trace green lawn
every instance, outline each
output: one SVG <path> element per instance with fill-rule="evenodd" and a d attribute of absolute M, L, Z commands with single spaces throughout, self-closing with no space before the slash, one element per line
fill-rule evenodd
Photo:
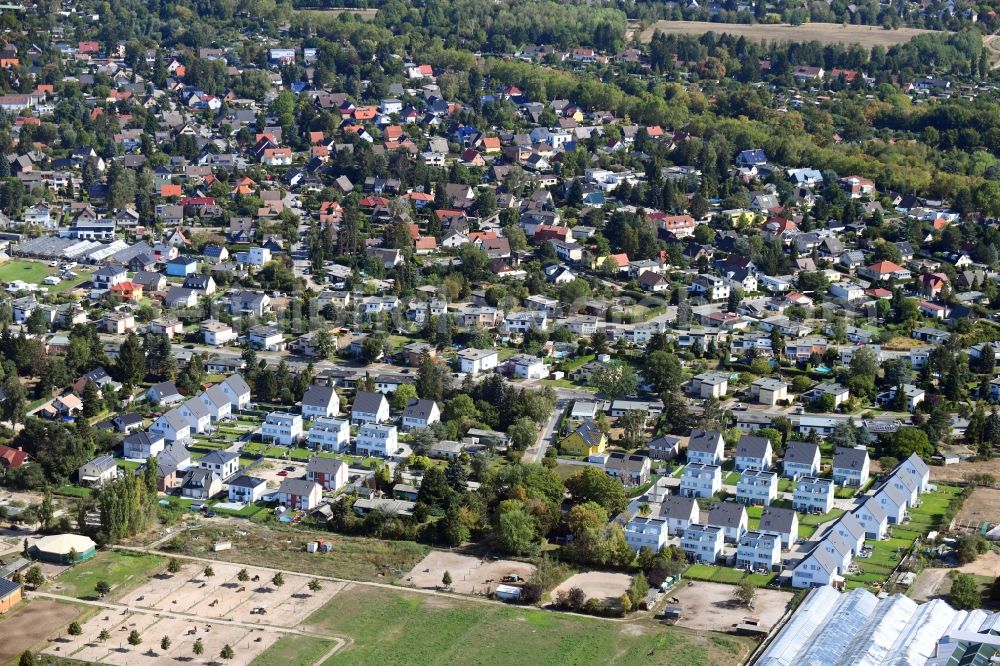
<path fill-rule="evenodd" d="M 23 260 L 13 260 L 0 264 L 0 281 L 5 283 L 19 280 L 29 283 L 40 284 L 44 278 L 54 273 L 58 270 L 50 267 L 45 263 L 37 261 Z"/>
<path fill-rule="evenodd" d="M 133 587 L 143 582 L 158 569 L 166 565 L 166 559 L 158 556 L 119 551 L 107 551 L 99 553 L 92 559 L 68 569 L 46 585 L 45 590 L 85 600 L 94 600 L 98 598 L 94 588 L 98 581 L 106 581 L 111 585 L 112 591 L 110 596 L 114 597 L 125 588 Z"/>
<path fill-rule="evenodd" d="M 283 636 L 251 662 L 252 666 L 312 666 L 333 647 L 332 641 L 310 636 Z"/>
<path fill-rule="evenodd" d="M 683 575 L 686 579 L 708 581 L 735 585 L 747 575 L 743 570 L 727 567 L 704 564 L 692 564 Z M 778 574 L 772 573 L 770 574 L 753 574 L 749 575 L 750 580 L 759 587 L 767 586 Z"/>
<path fill-rule="evenodd" d="M 835 490 L 835 497 L 839 499 L 849 499 L 855 496 L 858 491 L 858 488 L 848 487 L 837 487 Z"/>
<path fill-rule="evenodd" d="M 778 484 L 778 492 L 793 492 L 795 488 L 795 483 L 792 479 L 784 478 L 780 478 Z"/>
<path fill-rule="evenodd" d="M 67 484 L 60 487 L 53 492 L 57 495 L 60 495 L 81 498 L 89 497 L 92 493 L 92 489 L 70 484 Z"/>
<path fill-rule="evenodd" d="M 468 601 L 431 597 L 400 591 L 372 588 L 354 587 L 337 594 L 330 602 L 305 621 L 314 629 L 348 636 L 354 641 L 326 664 L 405 664 L 412 666 L 431 664 L 531 664 L 536 666 L 578 664 L 683 664 L 692 666 L 741 663 L 753 643 L 747 639 L 661 626 L 639 620 L 629 625 L 538 610 L 481 604 Z"/>
<path fill-rule="evenodd" d="M 799 521 L 800 525 L 817 526 L 838 518 L 845 512 L 841 509 L 831 509 L 831 511 L 825 514 L 820 515 L 812 514 L 800 514 L 800 517 Z"/>
<path fill-rule="evenodd" d="M 734 486 L 738 484 L 740 477 L 740 473 L 735 471 L 734 471 L 727 474 L 723 479 L 723 485 L 732 485 Z"/>

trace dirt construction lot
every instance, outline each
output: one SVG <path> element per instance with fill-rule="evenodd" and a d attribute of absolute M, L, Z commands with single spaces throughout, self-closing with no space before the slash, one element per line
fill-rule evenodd
<path fill-rule="evenodd" d="M 308 588 L 311 577 L 291 574 L 284 575 L 284 585 L 277 587 L 271 583 L 271 574 L 246 567 L 251 579 L 260 573 L 260 580 L 242 583 L 237 580 L 238 573 L 243 566 L 221 563 L 211 564 L 215 576 L 205 577 L 203 565 L 186 564 L 175 577 L 168 574 L 153 577 L 145 584 L 133 590 L 119 599 L 119 603 L 179 613 L 191 614 L 203 618 L 221 618 L 250 623 L 260 623 L 291 627 L 320 607 L 342 588 L 343 584 L 324 581 L 320 591 L 313 593 Z M 266 614 L 250 614 L 255 607 L 266 607 Z"/>
<path fill-rule="evenodd" d="M 5 664 L 14 659 L 25 650 L 30 649 L 45 637 L 65 629 L 72 620 L 79 615 L 80 609 L 76 606 L 43 599 L 34 599 L 29 602 L 24 602 L 7 616 L 3 616 L 0 625 L 0 664 Z"/>
<path fill-rule="evenodd" d="M 628 574 L 598 572 L 587 572 L 573 575 L 552 591 L 553 599 L 559 592 L 567 592 L 574 587 L 580 588 L 584 593 L 587 599 L 596 598 L 608 601 L 618 600 L 628 589 L 633 579 Z"/>
<path fill-rule="evenodd" d="M 83 661 L 130 666 L 134 664 L 174 664 L 194 657 L 193 646 L 198 637 L 202 639 L 205 657 L 214 662 L 225 644 L 231 645 L 235 654 L 232 664 L 247 664 L 279 638 L 280 634 L 263 629 L 239 626 L 214 624 L 185 618 L 159 617 L 150 614 L 130 613 L 123 615 L 118 611 L 110 610 L 101 612 L 83 626 L 83 634 L 76 637 L 65 635 L 51 643 L 44 653 Z M 132 630 L 139 631 L 143 642 L 134 648 L 126 640 Z M 101 630 L 107 630 L 112 636 L 106 641 L 97 640 Z M 171 643 L 166 651 L 160 648 L 163 636 L 170 637 Z"/>
<path fill-rule="evenodd" d="M 214 576 L 205 577 L 203 564 L 185 564 L 177 575 L 161 574 L 121 596 L 116 603 L 143 610 L 136 612 L 105 608 L 83 625 L 83 634 L 77 637 L 65 636 L 50 644 L 45 653 L 87 661 L 125 665 L 140 664 L 174 664 L 191 656 L 195 640 L 202 638 L 206 656 L 217 656 L 224 645 L 229 644 L 237 654 L 234 663 L 246 664 L 276 641 L 282 633 L 275 628 L 293 627 L 322 606 L 343 588 L 343 584 L 324 581 L 321 590 L 312 593 L 308 587 L 311 577 L 285 573 L 283 586 L 276 586 L 271 582 L 272 574 L 247 567 L 251 580 L 244 583 L 236 579 L 241 566 L 219 562 L 211 564 Z M 139 632 L 143 642 L 136 648 L 127 644 L 127 637 L 133 629 Z M 159 647 L 164 635 L 172 640 L 167 651 Z M 102 630 L 107 630 L 112 638 L 103 642 L 97 639 Z M 266 608 L 266 614 L 250 613 L 254 608 Z"/>
<path fill-rule="evenodd" d="M 641 33 L 641 41 L 646 42 L 650 41 L 655 30 L 671 34 L 700 35 L 709 31 L 728 34 L 758 41 L 793 41 L 800 42 L 817 41 L 823 44 L 846 44 L 857 43 L 868 49 L 877 45 L 887 47 L 907 42 L 915 36 L 933 31 L 909 28 L 903 28 L 896 30 L 886 30 L 874 26 L 809 23 L 798 26 L 783 24 L 768 25 L 764 24 L 753 25 L 687 21 L 674 21 L 660 20 Z"/>
<path fill-rule="evenodd" d="M 441 551 L 432 551 L 407 574 L 401 583 L 413 587 L 433 589 L 442 586 L 442 579 L 446 571 L 451 574 L 453 591 L 464 594 L 490 594 L 506 575 L 516 575 L 522 579 L 528 579 L 534 572 L 534 566 L 526 563 L 506 560 L 485 560 L 471 556 Z"/>
<path fill-rule="evenodd" d="M 759 589 L 752 610 L 733 601 L 734 586 L 716 583 L 698 581 L 676 590 L 671 591 L 670 595 L 678 598 L 682 613 L 678 626 L 694 629 L 727 632 L 735 624 L 741 623 L 745 617 L 758 618 L 763 626 L 767 628 L 774 626 L 784 613 L 788 604 L 793 597 L 792 593 L 775 590 Z"/>
<path fill-rule="evenodd" d="M 996 525 L 1000 520 L 1000 489 L 996 489 L 979 487 L 974 490 L 970 496 L 963 504 L 962 508 L 956 517 L 958 523 L 962 524 L 988 522 L 992 525 Z"/>

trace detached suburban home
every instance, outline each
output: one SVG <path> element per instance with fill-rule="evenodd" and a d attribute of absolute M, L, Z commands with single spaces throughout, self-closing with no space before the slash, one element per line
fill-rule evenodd
<path fill-rule="evenodd" d="M 224 481 L 236 475 L 239 470 L 239 457 L 236 453 L 225 451 L 212 451 L 197 461 L 199 468 L 211 471 Z"/>
<path fill-rule="evenodd" d="M 380 423 L 388 420 L 390 415 L 389 404 L 382 392 L 357 392 L 352 408 L 351 417 L 352 424 Z"/>
<path fill-rule="evenodd" d="M 642 455 L 613 452 L 607 458 L 605 465 L 605 472 L 620 481 L 626 486 L 635 486 L 644 484 L 649 480 L 651 465 L 649 458 Z"/>
<path fill-rule="evenodd" d="M 240 374 L 231 375 L 219 385 L 230 400 L 233 407 L 238 410 L 244 409 L 249 405 L 251 395 L 249 386 Z"/>
<path fill-rule="evenodd" d="M 679 492 L 682 497 L 695 498 L 706 498 L 711 497 L 721 489 L 721 467 L 717 465 L 708 465 L 700 463 L 688 463 L 683 470 Z"/>
<path fill-rule="evenodd" d="M 687 555 L 690 561 L 713 563 L 719 559 L 723 548 L 723 532 L 721 528 L 703 524 L 692 524 L 685 531 L 680 540 L 680 547 Z"/>
<path fill-rule="evenodd" d="M 783 461 L 783 477 L 795 479 L 801 476 L 813 477 L 819 474 L 821 467 L 821 460 L 819 446 L 813 442 L 793 441 L 787 441 Z"/>
<path fill-rule="evenodd" d="M 324 489 L 334 491 L 338 490 L 348 482 L 348 464 L 342 461 L 330 458 L 314 458 L 309 461 L 306 470 L 306 479 L 318 484 Z"/>
<path fill-rule="evenodd" d="M 275 499 L 279 504 L 295 510 L 309 511 L 317 507 L 322 499 L 322 487 L 317 482 L 304 479 L 294 479 L 284 478 L 275 494 Z"/>
<path fill-rule="evenodd" d="M 751 397 L 758 404 L 773 406 L 788 399 L 787 391 L 789 385 L 779 379 L 768 377 L 762 377 L 751 383 Z"/>
<path fill-rule="evenodd" d="M 211 421 L 211 416 L 209 410 L 199 398 L 191 398 L 184 403 L 177 409 L 183 418 L 185 418 L 190 426 L 193 433 L 205 433 L 210 429 Z"/>
<path fill-rule="evenodd" d="M 772 465 L 772 448 L 769 438 L 747 435 L 741 435 L 737 445 L 735 455 L 735 467 L 736 471 L 753 470 L 769 470 Z"/>
<path fill-rule="evenodd" d="M 312 423 L 308 433 L 308 444 L 310 448 L 338 452 L 345 451 L 349 444 L 350 430 L 350 424 L 346 420 L 323 417 L 317 417 Z"/>
<path fill-rule="evenodd" d="M 167 381 L 152 385 L 146 392 L 147 399 L 152 403 L 164 406 L 177 403 L 183 401 L 183 397 L 179 392 L 175 384 L 171 381 Z"/>
<path fill-rule="evenodd" d="M 870 461 L 866 447 L 853 448 L 837 447 L 834 453 L 832 467 L 833 479 L 837 486 L 852 487 L 862 487 L 868 482 Z"/>
<path fill-rule="evenodd" d="M 474 375 L 494 369 L 498 363 L 498 355 L 496 350 L 468 348 L 462 350 L 457 353 L 460 365 L 460 372 Z"/>
<path fill-rule="evenodd" d="M 395 425 L 368 423 L 362 426 L 355 441 L 355 450 L 357 455 L 388 458 L 395 454 L 398 447 L 398 434 Z"/>
<path fill-rule="evenodd" d="M 228 498 L 230 502 L 234 502 L 246 504 L 252 504 L 262 499 L 266 492 L 267 488 L 267 483 L 265 479 L 245 475 L 241 475 L 228 482 Z"/>
<path fill-rule="evenodd" d="M 831 528 L 831 532 L 839 534 L 842 537 L 850 544 L 852 553 L 856 555 L 861 551 L 866 537 L 864 527 L 853 513 L 845 513 L 835 522 Z"/>
<path fill-rule="evenodd" d="M 320 417 L 334 417 L 338 415 L 340 410 L 339 398 L 333 386 L 313 384 L 305 392 L 302 399 L 302 417 L 310 420 Z"/>
<path fill-rule="evenodd" d="M 78 480 L 81 485 L 92 487 L 100 487 L 116 479 L 118 475 L 118 470 L 117 463 L 111 455 L 103 455 L 93 459 L 81 466 L 78 471 Z"/>
<path fill-rule="evenodd" d="M 776 499 L 778 490 L 778 476 L 775 472 L 751 469 L 742 472 L 737 485 L 736 497 L 739 502 L 753 506 L 761 505 L 766 506 Z"/>
<path fill-rule="evenodd" d="M 123 441 L 123 457 L 127 459 L 136 460 L 145 460 L 151 457 L 155 457 L 165 448 L 165 440 L 162 434 L 151 432 L 139 431 L 126 436 Z"/>
<path fill-rule="evenodd" d="M 735 502 L 716 502 L 711 508 L 708 517 L 707 524 L 722 529 L 725 541 L 736 542 L 748 530 L 748 515 L 744 506 Z"/>
<path fill-rule="evenodd" d="M 179 410 L 175 408 L 158 417 L 149 428 L 150 432 L 161 435 L 167 443 L 188 439 L 191 435 L 191 427 L 187 419 L 182 416 Z"/>
<path fill-rule="evenodd" d="M 923 493 L 929 491 L 930 477 L 929 470 L 927 466 L 917 453 L 913 453 L 897 467 L 893 474 L 905 473 L 914 478 L 917 482 L 918 492 Z"/>
<path fill-rule="evenodd" d="M 206 469 L 197 468 L 189 470 L 181 487 L 183 497 L 194 499 L 209 499 L 221 493 L 223 485 L 221 479 L 213 472 Z"/>
<path fill-rule="evenodd" d="M 901 524 L 906 515 L 907 499 L 903 492 L 891 485 L 884 485 L 874 493 L 869 502 L 874 501 L 881 507 L 886 514 L 889 524 Z"/>
<path fill-rule="evenodd" d="M 780 535 L 783 547 L 790 550 L 798 538 L 798 515 L 795 510 L 770 506 L 763 509 L 759 522 L 758 529 L 761 532 L 776 534 Z"/>
<path fill-rule="evenodd" d="M 844 581 L 839 575 L 840 569 L 837 558 L 825 549 L 817 546 L 799 562 L 793 572 L 792 581 L 792 586 L 798 589 L 828 585 Z"/>
<path fill-rule="evenodd" d="M 607 445 L 607 438 L 594 421 L 587 419 L 572 433 L 559 442 L 559 450 L 565 454 L 583 456 L 587 457 L 603 453 Z"/>
<path fill-rule="evenodd" d="M 671 495 L 666 495 L 660 504 L 658 516 L 666 520 L 671 534 L 682 535 L 689 526 L 700 521 L 700 507 L 694 498 Z"/>
<path fill-rule="evenodd" d="M 725 461 L 723 436 L 720 432 L 695 429 L 691 432 L 687 453 L 688 463 L 697 463 L 709 465 L 720 465 Z"/>
<path fill-rule="evenodd" d="M 807 513 L 826 514 L 832 509 L 834 496 L 834 483 L 831 479 L 811 477 L 800 477 L 797 483 L 793 495 L 792 507 L 797 511 Z"/>
<path fill-rule="evenodd" d="M 662 518 L 635 516 L 625 524 L 624 531 L 626 541 L 634 550 L 639 551 L 644 547 L 649 549 L 653 552 L 657 552 L 667 543 L 668 533 L 667 521 Z"/>
<path fill-rule="evenodd" d="M 264 441 L 289 446 L 296 444 L 303 434 L 303 424 L 302 415 L 276 411 L 268 413 L 261 427 L 261 436 Z"/>
<path fill-rule="evenodd" d="M 205 390 L 199 397 L 202 403 L 208 412 L 210 421 L 214 423 L 220 421 L 231 419 L 232 404 L 224 389 L 219 385 L 214 385 Z"/>
<path fill-rule="evenodd" d="M 406 432 L 417 429 L 428 428 L 433 424 L 440 421 L 440 411 L 435 401 L 431 400 L 413 398 L 409 400 L 403 413 L 402 420 L 402 430 Z"/>
<path fill-rule="evenodd" d="M 736 560 L 736 566 L 748 571 L 756 571 L 761 570 L 770 571 L 781 563 L 781 537 L 777 534 L 754 531 L 750 531 L 741 536 L 737 545 Z"/>

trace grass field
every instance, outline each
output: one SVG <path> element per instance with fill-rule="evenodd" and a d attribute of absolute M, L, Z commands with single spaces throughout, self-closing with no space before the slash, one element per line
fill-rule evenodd
<path fill-rule="evenodd" d="M 798 26 L 793 26 L 786 24 L 731 24 L 691 21 L 672 21 L 662 20 L 656 22 L 641 33 L 640 38 L 644 43 L 650 41 L 655 30 L 665 33 L 691 35 L 699 35 L 709 31 L 728 34 L 758 41 L 787 41 L 802 42 L 817 41 L 824 45 L 833 44 L 849 44 L 856 43 L 869 49 L 877 45 L 888 47 L 910 41 L 915 36 L 935 31 L 907 28 L 888 30 L 873 26 L 818 23 L 808 23 Z"/>
<path fill-rule="evenodd" d="M 335 18 L 341 14 L 346 13 L 352 14 L 366 21 L 372 21 L 377 15 L 378 9 L 335 8 L 324 8 L 314 9 L 305 8 L 296 10 L 298 13 L 318 17 L 318 18 L 327 17 Z"/>
<path fill-rule="evenodd" d="M 734 568 L 703 564 L 692 564 L 683 575 L 685 579 L 731 584 L 735 585 L 744 578 L 746 572 Z M 749 579 L 759 587 L 765 586 L 773 580 L 777 574 L 750 574 Z"/>
<path fill-rule="evenodd" d="M 385 664 L 404 663 L 410 666 L 430 664 L 530 664 L 534 666 L 586 664 L 682 664 L 689 666 L 741 663 L 753 643 L 746 639 L 641 622 L 619 623 L 541 611 L 426 596 L 391 590 L 356 586 L 345 589 L 306 621 L 314 630 L 349 636 L 354 641 L 327 664 Z"/>
<path fill-rule="evenodd" d="M 338 535 L 327 532 L 313 532 L 297 529 L 282 530 L 248 524 L 207 527 L 198 531 L 184 534 L 164 544 L 163 549 L 178 554 L 212 558 L 224 561 L 277 568 L 309 574 L 368 581 L 390 582 L 399 575 L 395 571 L 407 572 L 430 551 L 426 546 L 408 541 L 391 541 Z M 320 538 L 332 544 L 332 553 L 306 553 L 306 543 Z M 233 549 L 221 552 L 212 552 L 212 545 L 219 540 L 232 540 Z"/>
<path fill-rule="evenodd" d="M 283 636 L 251 662 L 252 666 L 312 666 L 334 646 L 332 642 L 321 638 L 309 636 Z"/>
<path fill-rule="evenodd" d="M 71 280 L 65 280 L 56 285 L 41 285 L 44 278 L 57 273 L 59 269 L 50 267 L 45 262 L 26 260 L 13 260 L 0 264 L 0 283 L 5 283 L 17 280 L 44 286 L 51 293 L 59 293 L 74 288 L 82 283 L 90 280 L 93 274 L 89 271 L 78 271 L 78 276 Z"/>
<path fill-rule="evenodd" d="M 46 590 L 85 600 L 96 600 L 98 596 L 94 589 L 97 582 L 102 580 L 108 582 L 112 589 L 110 596 L 113 597 L 124 588 L 137 586 L 167 562 L 163 557 L 119 551 L 100 552 L 92 559 L 66 570 L 47 585 Z"/>

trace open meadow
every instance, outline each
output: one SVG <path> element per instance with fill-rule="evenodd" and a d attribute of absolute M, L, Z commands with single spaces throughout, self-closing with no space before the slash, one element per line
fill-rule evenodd
<path fill-rule="evenodd" d="M 737 664 L 746 658 L 753 644 L 749 639 L 664 626 L 647 621 L 617 622 L 493 604 L 488 604 L 350 584 L 305 623 L 315 632 L 347 636 L 351 642 L 326 664 L 378 664 L 403 663 L 413 666 L 428 664 L 531 664 L 536 666 L 586 664 L 683 664 L 687 666 Z"/>
<path fill-rule="evenodd" d="M 856 43 L 869 49 L 877 45 L 887 47 L 907 42 L 915 36 L 935 31 L 910 28 L 887 30 L 875 26 L 811 23 L 795 26 L 784 24 L 735 24 L 689 21 L 677 21 L 659 20 L 640 34 L 640 41 L 649 42 L 656 29 L 665 34 L 700 35 L 706 32 L 725 33 L 759 41 L 800 42 L 817 41 L 824 45 Z"/>

